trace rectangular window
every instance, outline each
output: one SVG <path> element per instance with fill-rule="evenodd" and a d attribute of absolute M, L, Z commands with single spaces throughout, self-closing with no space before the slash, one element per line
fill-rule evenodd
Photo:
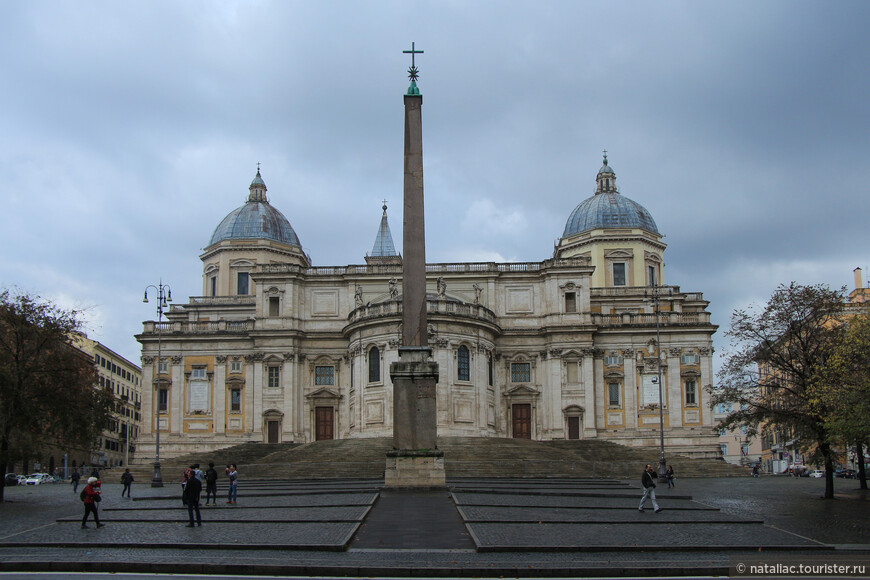
<path fill-rule="evenodd" d="M 206 380 L 206 368 L 202 367 L 193 367 L 191 374 L 191 380 Z"/>
<path fill-rule="evenodd" d="M 268 302 L 269 317 L 279 317 L 279 297 L 269 297 Z"/>
<path fill-rule="evenodd" d="M 685 384 L 685 395 L 686 405 L 697 405 L 697 389 L 695 380 L 687 380 Z"/>
<path fill-rule="evenodd" d="M 626 286 L 626 263 L 612 263 L 613 275 L 613 286 Z"/>
<path fill-rule="evenodd" d="M 494 382 L 493 375 L 493 364 L 492 355 L 488 355 L 488 384 L 489 386 L 493 386 Z"/>
<path fill-rule="evenodd" d="M 242 369 L 242 365 L 241 361 L 231 361 L 230 364 L 230 372 L 233 373 L 240 373 Z"/>
<path fill-rule="evenodd" d="M 247 295 L 249 292 L 249 274 L 246 272 L 239 272 L 237 275 L 237 295 Z"/>
<path fill-rule="evenodd" d="M 158 413 L 164 413 L 168 412 L 168 389 L 158 389 Z"/>
<path fill-rule="evenodd" d="M 577 312 L 576 297 L 576 292 L 565 292 L 565 313 L 572 313 Z"/>
<path fill-rule="evenodd" d="M 280 388 L 280 367 L 276 366 L 268 366 L 268 388 Z"/>
<path fill-rule="evenodd" d="M 620 383 L 608 383 L 608 405 L 612 407 L 616 407 L 620 406 Z"/>
<path fill-rule="evenodd" d="M 230 389 L 230 412 L 241 412 L 241 389 L 237 388 L 232 388 L 234 389 Z"/>
<path fill-rule="evenodd" d="M 530 369 L 530 363 L 511 363 L 511 381 L 514 383 L 531 382 Z"/>
<path fill-rule="evenodd" d="M 579 383 L 579 368 L 578 363 L 570 360 L 567 364 L 567 383 Z"/>
<path fill-rule="evenodd" d="M 334 366 L 315 366 L 315 385 L 334 385 Z"/>
<path fill-rule="evenodd" d="M 696 353 L 683 353 L 681 359 L 682 357 L 682 364 L 689 365 L 694 365 L 699 364 L 700 356 Z"/>
<path fill-rule="evenodd" d="M 656 271 L 655 266 L 650 265 L 648 268 L 648 280 L 649 286 L 656 286 L 657 284 L 656 275 Z"/>
<path fill-rule="evenodd" d="M 622 366 L 623 362 L 623 357 L 620 355 L 616 355 L 612 354 L 605 357 L 605 366 Z"/>
<path fill-rule="evenodd" d="M 720 444 L 720 451 L 722 456 L 727 456 L 727 444 Z"/>
<path fill-rule="evenodd" d="M 158 363 L 158 373 L 161 374 L 165 374 L 169 372 L 169 361 L 164 360 L 160 360 Z"/>

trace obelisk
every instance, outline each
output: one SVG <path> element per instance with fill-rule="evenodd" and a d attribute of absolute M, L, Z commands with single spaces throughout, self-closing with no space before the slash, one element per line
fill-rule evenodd
<path fill-rule="evenodd" d="M 391 364 L 390 374 L 393 385 L 393 418 L 394 450 L 388 453 L 385 474 L 385 485 L 389 487 L 440 487 L 445 485 L 443 453 L 437 449 L 437 428 L 436 385 L 438 378 L 438 364 L 432 360 L 427 335 L 425 240 L 423 181 L 421 94 L 416 82 L 419 72 L 415 65 L 415 55 L 424 51 L 417 51 L 412 43 L 411 55 L 412 65 L 409 70 L 410 85 L 404 97 L 405 120 L 404 157 L 404 202 L 403 211 L 402 344 L 399 350 L 399 361 Z"/>

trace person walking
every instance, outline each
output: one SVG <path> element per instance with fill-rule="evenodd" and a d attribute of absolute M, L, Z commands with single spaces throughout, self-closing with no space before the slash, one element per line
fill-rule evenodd
<path fill-rule="evenodd" d="M 189 523 L 186 527 L 194 527 L 194 511 L 196 515 L 196 525 L 201 527 L 200 500 L 202 485 L 199 479 L 193 475 L 187 479 L 183 493 L 189 516 Z"/>
<path fill-rule="evenodd" d="M 667 483 L 669 488 L 675 488 L 675 484 L 674 482 L 675 476 L 673 466 L 668 466 L 665 474 Z"/>
<path fill-rule="evenodd" d="M 126 492 L 127 499 L 130 499 L 131 485 L 134 480 L 133 476 L 130 472 L 128 467 L 121 477 L 121 482 L 123 486 L 121 497 L 123 498 Z"/>
<path fill-rule="evenodd" d="M 212 505 L 216 505 L 216 485 L 218 477 L 218 473 L 214 468 L 214 463 L 210 461 L 209 467 L 205 472 L 206 494 L 205 506 L 209 506 L 209 499 L 211 496 Z"/>
<path fill-rule="evenodd" d="M 229 484 L 228 497 L 227 504 L 235 504 L 237 497 L 237 484 L 238 476 L 235 464 L 231 464 L 228 468 L 227 474 L 229 479 Z"/>
<path fill-rule="evenodd" d="M 79 483 L 81 476 L 75 467 L 70 477 L 71 481 L 71 485 L 73 486 L 73 492 L 76 493 Z"/>
<path fill-rule="evenodd" d="M 101 500 L 101 483 L 96 477 L 90 477 L 81 495 L 84 503 L 84 514 L 81 526 L 83 529 L 88 527 L 86 523 L 89 514 L 93 513 L 95 523 L 97 528 L 101 528 L 105 525 L 100 523 L 98 511 L 96 504 Z"/>
<path fill-rule="evenodd" d="M 639 511 L 643 512 L 645 503 L 648 497 L 652 500 L 652 504 L 656 514 L 662 510 L 656 502 L 655 491 L 656 484 L 654 482 L 655 473 L 651 465 L 652 464 L 647 464 L 642 476 L 641 481 L 644 490 L 638 509 Z"/>

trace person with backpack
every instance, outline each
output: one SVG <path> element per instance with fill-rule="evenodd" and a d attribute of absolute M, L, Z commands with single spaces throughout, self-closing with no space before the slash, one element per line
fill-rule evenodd
<path fill-rule="evenodd" d="M 101 528 L 105 525 L 100 523 L 98 511 L 96 504 L 101 501 L 101 483 L 96 477 L 91 477 L 87 480 L 87 484 L 83 489 L 79 498 L 83 501 L 85 510 L 81 526 L 84 530 L 88 527 L 86 523 L 89 514 L 93 513 L 95 523 L 97 528 Z"/>
<path fill-rule="evenodd" d="M 214 463 L 210 461 L 209 467 L 205 472 L 206 494 L 205 506 L 209 506 L 209 497 L 211 497 L 212 505 L 216 505 L 216 485 L 218 477 L 218 473 L 214 468 Z"/>
<path fill-rule="evenodd" d="M 126 493 L 128 499 L 130 499 L 131 485 L 134 480 L 133 476 L 130 472 L 128 467 L 121 477 L 121 482 L 123 485 L 122 493 L 121 497 L 123 498 L 125 493 Z"/>
<path fill-rule="evenodd" d="M 237 485 L 238 475 L 236 470 L 236 466 L 237 465 L 233 464 L 227 467 L 227 473 L 229 480 L 229 484 L 228 497 L 227 504 L 235 504 L 237 496 Z"/>

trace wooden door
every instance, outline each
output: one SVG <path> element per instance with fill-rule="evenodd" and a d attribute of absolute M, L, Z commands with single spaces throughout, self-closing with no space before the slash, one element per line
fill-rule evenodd
<path fill-rule="evenodd" d="M 568 435 L 568 439 L 575 440 L 580 438 L 580 416 L 567 416 Z"/>
<path fill-rule="evenodd" d="M 333 427 L 333 407 L 315 407 L 315 436 L 316 440 L 331 440 L 334 438 Z"/>
<path fill-rule="evenodd" d="M 279 421 L 268 421 L 268 444 L 275 444 L 279 443 Z"/>
<path fill-rule="evenodd" d="M 531 404 L 513 404 L 512 411 L 513 438 L 531 439 Z"/>

